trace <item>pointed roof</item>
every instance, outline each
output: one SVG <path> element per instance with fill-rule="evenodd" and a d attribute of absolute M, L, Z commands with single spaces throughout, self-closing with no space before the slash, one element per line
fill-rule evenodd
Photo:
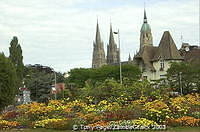
<path fill-rule="evenodd" d="M 143 24 L 140 31 L 143 32 L 151 32 L 151 28 L 147 21 L 147 19 L 146 10 L 144 8 L 144 17 Z"/>
<path fill-rule="evenodd" d="M 110 24 L 110 34 L 109 41 L 109 45 L 114 45 L 115 43 L 112 29 L 112 24 Z"/>
<path fill-rule="evenodd" d="M 165 31 L 163 35 L 158 48 L 158 52 L 155 55 L 153 59 L 153 61 L 159 60 L 161 58 L 165 60 L 181 60 L 183 59 L 180 54 L 174 42 L 174 41 L 171 36 L 169 32 L 170 31 Z"/>
<path fill-rule="evenodd" d="M 100 30 L 99 29 L 98 18 L 97 20 L 96 33 L 96 43 L 101 42 Z"/>
<path fill-rule="evenodd" d="M 139 59 L 143 60 L 144 64 L 149 68 L 152 70 L 150 71 L 155 71 L 155 69 L 152 63 L 151 62 L 151 61 L 155 54 L 158 50 L 158 47 L 148 46 L 144 46 L 134 57 L 134 59 Z"/>
<path fill-rule="evenodd" d="M 144 23 L 148 23 L 147 22 L 146 10 L 144 8 Z"/>

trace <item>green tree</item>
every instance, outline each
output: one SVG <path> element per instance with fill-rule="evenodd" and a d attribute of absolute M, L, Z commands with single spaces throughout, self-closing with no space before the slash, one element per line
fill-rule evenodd
<path fill-rule="evenodd" d="M 77 69 L 79 68 L 73 69 L 69 72 L 69 76 L 67 80 L 67 83 L 73 83 L 77 86 L 75 87 L 81 88 L 85 86 L 85 82 L 88 80 L 89 80 L 94 84 L 97 82 L 103 82 L 107 79 L 113 79 L 117 81 L 119 81 L 119 66 L 107 65 L 101 67 L 96 69 L 87 68 L 83 68 Z M 122 72 L 123 78 L 127 78 L 133 81 L 137 80 L 140 78 L 141 72 L 137 66 L 131 65 L 125 64 L 127 65 L 122 65 Z"/>
<path fill-rule="evenodd" d="M 39 102 L 44 102 L 51 97 L 54 99 L 53 95 L 51 92 L 52 88 L 52 84 L 53 86 L 55 82 L 55 73 L 56 75 L 56 82 L 59 83 L 63 83 L 64 79 L 63 74 L 55 72 L 54 71 L 53 69 L 49 67 L 36 64 L 37 65 L 27 65 L 25 68 L 25 72 L 24 70 L 25 75 L 25 79 L 24 79 L 26 87 L 31 91 L 31 100 Z M 57 99 L 61 98 L 63 97 L 63 93 L 57 94 Z M 65 97 L 68 95 L 68 91 L 66 90 L 63 92 L 65 93 Z"/>
<path fill-rule="evenodd" d="M 7 58 L 2 54 L 0 54 L 0 110 L 4 108 L 6 106 L 14 103 L 14 100 L 17 89 L 16 84 L 16 79 L 17 79 L 16 75 L 16 71 L 14 66 L 8 58 Z"/>
<path fill-rule="evenodd" d="M 173 90 L 180 93 L 182 87 L 183 93 L 184 94 L 186 94 L 194 92 L 200 92 L 200 79 L 199 81 L 200 75 L 200 63 L 190 63 L 183 62 L 179 63 L 172 63 L 170 68 L 168 69 L 167 74 L 168 80 L 170 85 Z"/>
<path fill-rule="evenodd" d="M 43 72 L 35 72 L 37 73 L 32 73 L 29 78 L 30 79 L 26 79 L 26 83 L 27 89 L 28 87 L 31 92 L 31 100 L 39 102 L 45 102 L 51 95 L 51 91 L 53 76 L 49 74 L 47 74 Z"/>
<path fill-rule="evenodd" d="M 17 79 L 17 87 L 23 86 L 22 85 L 22 83 L 24 71 L 24 66 L 23 61 L 22 50 L 20 44 L 19 45 L 17 37 L 14 36 L 10 44 L 10 48 L 9 49 L 10 55 L 9 57 L 11 61 L 14 65 L 16 67 Z"/>

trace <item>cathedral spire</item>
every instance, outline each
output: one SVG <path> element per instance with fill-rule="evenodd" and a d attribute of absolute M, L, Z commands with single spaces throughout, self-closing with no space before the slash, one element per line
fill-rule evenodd
<path fill-rule="evenodd" d="M 146 13 L 146 9 L 144 7 L 144 23 L 147 23 L 147 18 Z"/>
<path fill-rule="evenodd" d="M 113 33 L 112 29 L 112 25 L 110 22 L 110 30 L 109 43 L 107 47 L 107 64 L 110 64 L 119 63 L 119 51 L 115 42 Z"/>
<path fill-rule="evenodd" d="M 102 40 L 101 39 L 99 27 L 98 20 L 97 18 L 96 34 L 96 38 L 94 39 L 96 39 L 93 43 L 93 55 L 92 64 L 92 68 L 97 68 L 101 67 L 101 66 L 106 64 L 105 54 L 104 49 L 104 45 Z"/>
<path fill-rule="evenodd" d="M 97 20 L 96 33 L 96 43 L 99 42 L 101 42 L 100 30 L 99 29 L 98 18 Z"/>
<path fill-rule="evenodd" d="M 109 43 L 110 45 L 114 45 L 115 43 L 112 29 L 112 23 L 110 23 L 110 32 Z"/>

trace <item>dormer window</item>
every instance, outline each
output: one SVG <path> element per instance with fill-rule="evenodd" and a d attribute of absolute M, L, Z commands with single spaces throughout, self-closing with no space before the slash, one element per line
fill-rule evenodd
<path fill-rule="evenodd" d="M 160 71 L 163 71 L 164 69 L 164 60 L 162 60 L 164 59 L 160 60 Z"/>

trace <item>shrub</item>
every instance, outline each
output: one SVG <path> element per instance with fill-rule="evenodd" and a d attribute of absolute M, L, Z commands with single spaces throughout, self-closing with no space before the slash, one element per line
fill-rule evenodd
<path fill-rule="evenodd" d="M 5 129 L 17 128 L 17 127 L 21 125 L 17 122 L 15 121 L 12 121 L 0 120 L 0 130 Z"/>
<path fill-rule="evenodd" d="M 168 118 L 169 118 L 170 112 L 171 112 L 167 104 L 166 104 L 162 101 L 160 100 L 156 100 L 152 102 L 148 102 L 144 105 L 144 109 L 146 112 L 146 118 L 157 122 L 158 123 L 164 123 L 167 117 Z"/>
<path fill-rule="evenodd" d="M 67 119 L 45 119 L 47 120 L 36 121 L 35 123 L 35 127 L 47 128 L 56 129 L 64 130 L 65 129 L 72 129 L 73 122 L 71 121 L 73 120 Z"/>
<path fill-rule="evenodd" d="M 7 112 L 3 114 L 2 115 L 2 119 L 7 120 L 12 120 L 17 117 L 19 113 L 15 111 L 11 111 Z"/>
<path fill-rule="evenodd" d="M 135 125 L 146 126 L 155 125 L 159 125 L 157 123 L 151 120 L 149 120 L 145 118 L 138 118 L 140 119 L 132 120 L 124 120 L 114 121 L 110 121 L 109 124 L 111 126 L 119 125 L 120 126 L 131 126 Z"/>
<path fill-rule="evenodd" d="M 192 94 L 184 96 L 180 96 L 175 98 L 171 98 L 170 101 L 170 109 L 171 109 L 173 114 L 175 118 L 178 118 L 183 116 L 192 115 L 193 112 L 198 112 L 200 109 L 200 98 L 199 94 L 195 93 L 197 94 Z"/>
<path fill-rule="evenodd" d="M 173 119 L 168 119 L 167 124 L 171 126 L 190 126 L 191 127 L 196 126 L 200 126 L 200 119 L 195 119 L 197 118 L 186 116 L 184 116 L 179 118 Z"/>

